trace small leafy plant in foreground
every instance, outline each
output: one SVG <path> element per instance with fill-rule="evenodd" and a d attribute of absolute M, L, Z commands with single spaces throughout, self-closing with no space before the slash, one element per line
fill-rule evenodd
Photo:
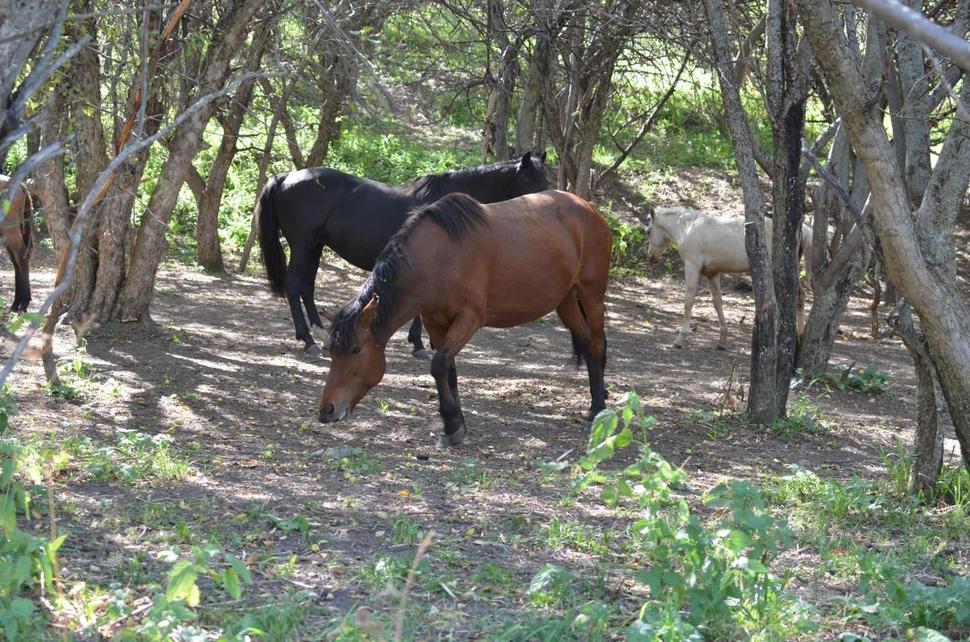
<path fill-rule="evenodd" d="M 772 572 L 771 565 L 790 543 L 793 536 L 786 523 L 769 515 L 758 487 L 746 480 L 731 480 L 720 484 L 704 495 L 704 506 L 715 516 L 708 520 L 697 513 L 679 493 L 688 483 L 686 472 L 673 466 L 641 440 L 637 461 L 618 471 L 607 471 L 601 466 L 614 457 L 617 451 L 633 444 L 637 434 L 655 423 L 655 418 L 641 415 L 640 399 L 631 392 L 621 400 L 618 412 L 606 409 L 595 420 L 586 454 L 580 461 L 575 487 L 577 491 L 597 486 L 606 505 L 637 509 L 639 517 L 630 524 L 642 568 L 636 575 L 637 581 L 649 589 L 649 598 L 643 602 L 627 633 L 630 640 L 656 640 L 673 641 L 749 637 L 750 631 L 759 631 L 765 639 L 785 638 L 797 631 L 811 630 L 813 623 L 801 613 L 803 606 L 786 591 L 787 579 Z"/>
<path fill-rule="evenodd" d="M 65 539 L 63 535 L 53 540 L 31 534 L 20 529 L 17 522 L 17 516 L 29 514 L 30 498 L 22 485 L 14 477 L 21 453 L 20 448 L 10 440 L 2 440 L 0 444 L 0 631 L 7 640 L 29 639 L 29 632 L 41 624 L 42 617 L 36 602 L 41 594 L 54 590 L 53 582 L 57 566 L 57 552 Z"/>

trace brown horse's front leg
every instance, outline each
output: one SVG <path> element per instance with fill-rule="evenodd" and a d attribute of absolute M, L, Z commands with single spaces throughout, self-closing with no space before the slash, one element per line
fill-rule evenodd
<path fill-rule="evenodd" d="M 438 443 L 439 447 L 455 446 L 462 442 L 466 433 L 465 423 L 460 404 L 457 381 L 457 372 L 455 366 L 455 356 L 482 325 L 481 316 L 470 310 L 458 314 L 447 330 L 431 323 L 425 323 L 436 351 L 431 362 L 431 373 L 435 380 L 439 401 L 439 411 L 444 423 L 444 433 Z"/>
<path fill-rule="evenodd" d="M 454 363 L 454 357 L 449 354 L 445 348 L 436 352 L 431 364 L 431 373 L 435 380 L 439 399 L 439 411 L 444 422 L 444 433 L 438 442 L 439 447 L 455 446 L 463 441 L 466 431 L 464 419 L 460 404 L 457 385 L 457 374 Z"/>

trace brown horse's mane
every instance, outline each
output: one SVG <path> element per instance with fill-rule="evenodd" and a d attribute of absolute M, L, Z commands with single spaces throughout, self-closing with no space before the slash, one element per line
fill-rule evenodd
<path fill-rule="evenodd" d="M 377 308 L 371 323 L 372 332 L 377 335 L 386 330 L 401 291 L 397 282 L 402 265 L 409 265 L 404 250 L 405 243 L 412 231 L 427 218 L 442 227 L 452 241 L 460 241 L 472 227 L 488 224 L 485 210 L 479 202 L 464 193 L 451 193 L 429 205 L 424 205 L 413 208 L 406 221 L 390 240 L 377 259 L 370 275 L 353 300 L 338 311 L 330 330 L 330 347 L 332 351 L 343 352 L 349 351 L 356 341 L 356 325 L 362 311 L 372 298 L 377 297 Z"/>

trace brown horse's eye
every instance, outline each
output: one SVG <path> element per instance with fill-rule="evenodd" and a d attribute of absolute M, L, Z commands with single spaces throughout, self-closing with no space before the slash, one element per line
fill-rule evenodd
<path fill-rule="evenodd" d="M 354 354 L 357 354 L 361 352 L 361 348 L 360 346 L 356 346 L 350 351 Z"/>

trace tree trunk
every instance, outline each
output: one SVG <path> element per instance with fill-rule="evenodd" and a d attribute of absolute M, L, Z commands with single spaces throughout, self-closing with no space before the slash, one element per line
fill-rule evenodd
<path fill-rule="evenodd" d="M 47 33 L 65 0 L 8 0 L 0 13 L 0 61 L 4 61 L 0 65 L 0 140 L 20 126 L 19 115 L 11 111 L 16 84 L 29 59 L 43 36 Z M 5 163 L 6 151 L 0 151 L 0 169 Z"/>
<path fill-rule="evenodd" d="M 211 103 L 188 117 L 175 132 L 170 153 L 164 164 L 147 208 L 149 214 L 142 218 L 134 248 L 128 276 L 120 292 L 117 313 L 124 320 L 141 320 L 148 317 L 158 267 L 166 246 L 165 232 L 187 172 L 186 159 L 194 158 L 200 147 L 205 127 L 217 106 Z M 207 52 L 205 64 L 196 95 L 200 96 L 222 87 L 228 77 L 233 54 L 243 39 L 248 24 L 262 4 L 259 0 L 237 0 L 215 28 L 213 40 Z"/>
<path fill-rule="evenodd" d="M 777 418 L 776 371 L 776 313 L 775 292 L 768 257 L 764 220 L 764 206 L 754 156 L 753 134 L 741 102 L 731 50 L 726 30 L 727 24 L 721 0 L 704 0 L 707 22 L 712 35 L 717 61 L 718 78 L 740 179 L 745 210 L 745 244 L 752 270 L 755 309 L 751 356 L 751 378 L 747 412 L 755 422 L 769 425 Z"/>
<path fill-rule="evenodd" d="M 541 57 L 548 56 L 548 39 L 545 34 L 541 33 L 536 36 L 536 44 L 532 55 L 528 60 L 527 70 L 523 83 L 522 95 L 516 120 L 516 157 L 532 149 L 536 134 L 536 119 L 541 109 L 541 101 L 542 82 L 541 69 L 538 61 Z"/>
<path fill-rule="evenodd" d="M 39 200 L 43 210 L 45 222 L 53 243 L 55 255 L 59 256 L 68 245 L 68 231 L 70 227 L 70 204 L 67 190 L 63 156 L 58 156 L 34 168 L 31 174 L 33 183 L 32 194 Z M 62 139 L 67 116 L 66 91 L 62 83 L 58 82 L 52 87 L 42 110 L 39 143 L 42 148 Z"/>
<path fill-rule="evenodd" d="M 958 109 L 939 156 L 917 216 L 913 216 L 910 199 L 882 122 L 882 116 L 865 108 L 865 96 L 860 95 L 859 88 L 864 86 L 858 60 L 849 50 L 830 1 L 796 0 L 819 63 L 834 101 L 845 121 L 847 132 L 863 165 L 872 190 L 874 225 L 879 236 L 886 268 L 891 280 L 917 313 L 927 342 L 927 351 L 936 369 L 966 464 L 970 466 L 970 310 L 955 283 L 952 259 L 952 226 L 960 201 L 970 179 L 970 144 L 966 144 L 970 122 Z M 961 100 L 970 99 L 970 88 L 966 83 L 961 92 Z"/>
<path fill-rule="evenodd" d="M 243 82 L 228 108 L 228 112 L 221 120 L 223 134 L 218 151 L 210 166 L 207 178 L 201 182 L 201 190 L 193 189 L 198 209 L 196 225 L 197 261 L 206 271 L 221 273 L 225 270 L 219 235 L 219 214 L 227 176 L 237 152 L 238 135 L 254 96 L 255 79 Z M 271 38 L 271 29 L 263 29 L 257 34 L 249 52 L 244 70 L 250 72 L 257 70 Z M 201 179 L 194 167 L 188 167 L 188 175 Z"/>
<path fill-rule="evenodd" d="M 272 158 L 273 145 L 280 120 L 286 104 L 286 100 L 291 84 L 287 88 L 278 102 L 273 114 L 268 130 L 266 140 L 258 165 L 258 175 L 255 193 L 255 200 L 250 230 L 242 252 L 237 272 L 242 273 L 246 271 L 257 232 L 258 221 L 255 215 L 256 206 L 266 182 L 269 164 Z"/>
<path fill-rule="evenodd" d="M 934 497 L 939 474 L 942 469 L 944 434 L 939 424 L 939 417 L 946 414 L 946 403 L 942 396 L 932 360 L 928 353 L 924 336 L 915 328 L 909 306 L 904 304 L 897 318 L 896 328 L 913 360 L 917 377 L 917 427 L 913 446 L 914 457 L 910 475 L 909 486 L 911 492 L 928 500 Z"/>

